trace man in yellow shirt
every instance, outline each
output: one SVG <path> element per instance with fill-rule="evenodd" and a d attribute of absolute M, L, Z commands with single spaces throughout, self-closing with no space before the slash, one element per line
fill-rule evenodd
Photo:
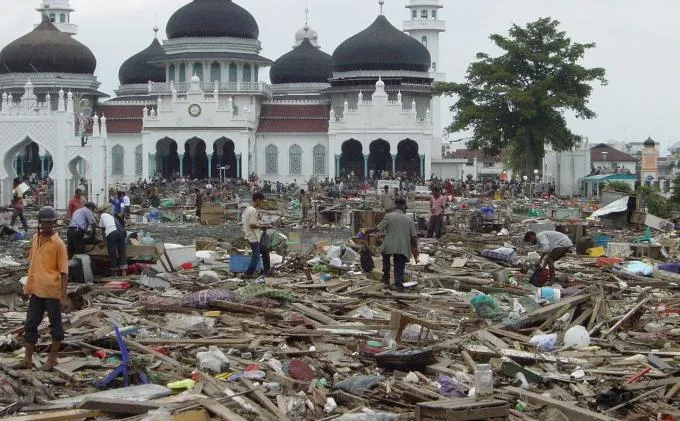
<path fill-rule="evenodd" d="M 68 259 L 66 246 L 54 229 L 54 225 L 57 219 L 57 215 L 53 208 L 45 206 L 40 209 L 38 215 L 38 233 L 34 235 L 28 259 L 29 263 L 27 281 L 24 291 L 29 298 L 29 302 L 24 330 L 25 354 L 22 368 L 33 368 L 32 359 L 38 339 L 38 329 L 46 311 L 50 322 L 50 332 L 53 340 L 48 358 L 42 369 L 48 371 L 58 364 L 57 358 L 64 335 L 61 313 L 67 305 Z"/>

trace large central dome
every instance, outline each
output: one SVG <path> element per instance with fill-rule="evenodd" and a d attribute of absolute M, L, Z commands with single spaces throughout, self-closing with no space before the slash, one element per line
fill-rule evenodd
<path fill-rule="evenodd" d="M 273 84 L 292 83 L 327 83 L 332 76 L 331 56 L 315 47 L 311 42 L 309 38 L 304 38 L 301 44 L 293 50 L 279 58 L 270 69 L 270 79 Z"/>
<path fill-rule="evenodd" d="M 230 0 L 195 0 L 176 11 L 169 20 L 166 27 L 166 34 L 169 39 L 188 37 L 197 37 L 201 38 L 212 37 L 229 37 L 253 39 L 259 39 L 259 27 L 253 16 L 246 10 Z"/>
<path fill-rule="evenodd" d="M 394 70 L 428 72 L 431 65 L 431 57 L 427 48 L 420 42 L 396 28 L 381 14 L 368 28 L 348 39 L 338 46 L 333 55 L 333 71 L 342 72 L 364 70 Z"/>
<path fill-rule="evenodd" d="M 89 48 L 74 39 L 69 35 L 60 31 L 44 16 L 42 23 L 31 32 L 12 42 L 0 51 L 0 73 L 58 73 L 93 74 L 96 68 L 96 58 Z"/>

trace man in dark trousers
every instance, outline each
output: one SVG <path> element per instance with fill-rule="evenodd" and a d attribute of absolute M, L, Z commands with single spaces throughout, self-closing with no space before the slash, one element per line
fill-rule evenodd
<path fill-rule="evenodd" d="M 555 282 L 555 277 L 556 273 L 554 263 L 564 257 L 571 249 L 573 244 L 570 238 L 566 235 L 560 232 L 554 231 L 544 231 L 537 234 L 534 232 L 530 231 L 525 234 L 524 241 L 534 246 L 538 246 L 538 250 L 541 256 L 538 267 L 547 264 L 549 268 L 550 278 L 550 282 Z"/>
<path fill-rule="evenodd" d="M 377 230 L 386 232 L 382 245 L 383 267 L 383 273 L 382 282 L 389 285 L 390 279 L 391 260 L 394 260 L 394 289 L 401 293 L 404 289 L 403 284 L 405 268 L 407 262 L 412 254 L 416 262 L 418 262 L 419 256 L 415 224 L 412 219 L 405 214 L 406 208 L 406 200 L 400 198 L 395 200 L 395 210 L 387 215 L 377 226 Z"/>
<path fill-rule="evenodd" d="M 17 218 L 21 221 L 22 227 L 25 232 L 28 231 L 28 226 L 23 212 L 24 208 L 24 199 L 18 188 L 22 184 L 21 179 L 17 178 L 13 180 L 13 187 L 11 205 L 13 211 L 10 224 L 13 229 Z"/>
<path fill-rule="evenodd" d="M 259 221 L 259 210 L 264 200 L 264 195 L 260 192 L 255 192 L 252 197 L 252 205 L 248 206 L 244 212 L 242 218 L 243 229 L 245 238 L 250 244 L 252 253 L 251 260 L 245 275 L 248 278 L 253 278 L 260 258 L 262 256 L 264 273 L 267 273 L 270 269 L 270 262 L 268 249 L 262 247 L 261 241 L 264 233 L 270 226 Z"/>
<path fill-rule="evenodd" d="M 71 217 L 67 234 L 68 258 L 71 259 L 74 254 L 85 254 L 85 244 L 95 244 L 97 222 L 94 213 L 96 206 L 93 202 L 88 202 L 81 208 L 76 210 Z M 87 241 L 85 235 L 92 228 L 92 235 Z"/>
<path fill-rule="evenodd" d="M 28 369 L 33 368 L 33 357 L 38 339 L 38 328 L 41 323 L 46 311 L 49 318 L 52 343 L 47 361 L 43 364 L 42 369 L 48 371 L 58 364 L 57 358 L 64 335 L 61 312 L 68 306 L 67 290 L 68 274 L 68 260 L 66 246 L 54 229 L 54 225 L 58 216 L 52 207 L 44 207 L 39 210 L 38 217 L 38 233 L 34 235 L 28 257 L 29 265 L 27 280 L 24 293 L 29 297 L 29 301 L 24 330 L 25 351 L 23 363 L 20 368 Z"/>

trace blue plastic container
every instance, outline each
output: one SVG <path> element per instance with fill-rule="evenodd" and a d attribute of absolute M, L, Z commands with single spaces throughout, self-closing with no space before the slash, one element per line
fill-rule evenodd
<path fill-rule="evenodd" d="M 606 249 L 608 244 L 609 243 L 611 239 L 609 236 L 605 235 L 596 235 L 592 237 L 594 243 L 596 247 L 602 247 Z"/>
<path fill-rule="evenodd" d="M 230 264 L 230 271 L 233 273 L 245 273 L 247 270 L 251 260 L 251 256 L 236 255 L 232 255 L 229 262 Z M 262 260 L 260 257 L 256 270 L 263 270 L 263 265 Z"/>

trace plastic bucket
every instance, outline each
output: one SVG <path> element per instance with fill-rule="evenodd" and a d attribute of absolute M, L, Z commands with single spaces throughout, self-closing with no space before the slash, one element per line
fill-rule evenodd
<path fill-rule="evenodd" d="M 606 235 L 597 235 L 592 237 L 595 246 L 603 247 L 605 250 L 610 240 L 610 237 Z"/>
<path fill-rule="evenodd" d="M 559 301 L 561 298 L 561 290 L 556 288 L 548 287 L 542 287 L 537 289 L 536 293 L 537 299 L 541 299 L 551 301 Z"/>
<path fill-rule="evenodd" d="M 251 260 L 251 256 L 236 255 L 232 255 L 229 260 L 230 266 L 230 271 L 233 273 L 245 273 L 247 270 Z M 260 270 L 264 268 L 263 267 L 262 259 L 260 258 L 256 270 Z"/>

